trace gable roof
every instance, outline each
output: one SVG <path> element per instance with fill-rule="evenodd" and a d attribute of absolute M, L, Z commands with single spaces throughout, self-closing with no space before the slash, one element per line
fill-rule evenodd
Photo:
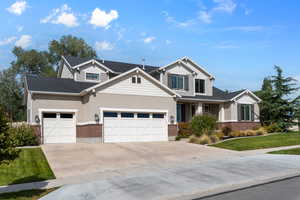
<path fill-rule="evenodd" d="M 67 64 L 69 64 L 71 68 L 75 68 L 80 65 L 88 62 L 94 60 L 100 64 L 106 67 L 115 73 L 123 73 L 130 70 L 139 67 L 137 68 L 143 69 L 143 65 L 141 64 L 135 64 L 122 62 L 105 60 L 89 58 L 83 58 L 68 56 L 66 56 L 64 57 L 67 62 Z M 148 72 L 149 73 L 159 68 L 155 66 L 145 65 L 144 66 L 144 71 Z"/>
<path fill-rule="evenodd" d="M 204 95 L 188 96 L 182 96 L 182 99 L 193 100 L 201 100 L 214 101 L 223 102 L 230 101 L 234 98 L 240 94 L 241 94 L 246 90 L 241 90 L 233 92 L 228 93 L 218 88 L 214 87 L 213 88 L 213 95 L 211 96 Z"/>
<path fill-rule="evenodd" d="M 181 95 L 177 94 L 177 93 L 166 86 L 160 82 L 144 71 L 138 67 L 137 67 L 135 68 L 134 68 L 113 78 L 103 82 L 90 87 L 90 88 L 85 89 L 80 93 L 83 95 L 97 88 L 108 84 L 119 79 L 128 75 L 131 73 L 135 72 L 143 75 L 146 77 L 155 84 L 159 86 L 162 89 L 169 93 L 175 95 L 173 96 L 181 97 Z"/>
<path fill-rule="evenodd" d="M 83 90 L 97 84 L 97 83 L 86 82 L 82 82 L 74 81 L 73 79 L 59 78 L 51 78 L 41 77 L 34 75 L 27 75 L 25 78 L 26 84 L 28 88 L 29 91 L 34 92 L 64 93 L 74 94 L 78 94 Z"/>

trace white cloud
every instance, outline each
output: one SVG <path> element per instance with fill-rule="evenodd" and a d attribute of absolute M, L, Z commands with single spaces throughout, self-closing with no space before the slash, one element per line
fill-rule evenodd
<path fill-rule="evenodd" d="M 157 38 L 153 36 L 149 36 L 151 37 L 147 37 L 143 39 L 144 44 L 145 43 L 151 43 L 152 42 Z"/>
<path fill-rule="evenodd" d="M 20 46 L 18 47 L 26 48 L 31 45 L 32 37 L 29 35 L 22 35 L 19 40 L 18 39 L 15 43 L 15 46 Z"/>
<path fill-rule="evenodd" d="M 114 45 L 112 43 L 105 41 L 97 41 L 95 44 L 96 50 L 100 51 L 103 50 L 107 50 L 105 51 L 109 50 L 113 50 L 114 49 Z"/>
<path fill-rule="evenodd" d="M 24 27 L 22 26 L 18 26 L 20 25 L 16 26 L 17 31 L 20 32 L 22 31 Z"/>
<path fill-rule="evenodd" d="M 167 45 L 172 44 L 172 41 L 168 40 L 165 41 Z"/>
<path fill-rule="evenodd" d="M 232 0 L 213 0 L 217 5 L 212 9 L 215 11 L 219 11 L 227 13 L 233 13 L 237 6 L 237 4 Z"/>
<path fill-rule="evenodd" d="M 111 26 L 109 25 L 111 22 L 119 17 L 118 12 L 115 10 L 111 10 L 111 11 L 106 13 L 106 12 L 99 9 L 100 8 L 95 8 L 90 19 L 89 23 L 97 27 L 103 27 L 107 29 Z"/>
<path fill-rule="evenodd" d="M 17 38 L 14 36 L 1 40 L 0 41 L 0 46 L 2 46 L 10 44 L 16 40 Z"/>
<path fill-rule="evenodd" d="M 201 21 L 208 24 L 212 22 L 211 16 L 212 18 L 211 14 L 206 11 L 200 11 L 199 14 L 199 16 L 198 16 Z"/>
<path fill-rule="evenodd" d="M 68 27 L 74 27 L 79 25 L 78 21 L 77 23 L 77 18 L 70 8 L 66 3 L 59 8 L 53 9 L 51 13 L 46 17 L 39 22 L 43 23 L 62 24 Z"/>
<path fill-rule="evenodd" d="M 230 27 L 223 29 L 226 31 L 240 31 L 251 32 L 255 32 L 264 30 L 266 28 L 263 26 L 238 26 L 234 27 Z"/>
<path fill-rule="evenodd" d="M 300 75 L 299 75 L 295 77 L 295 81 L 296 79 L 300 84 Z"/>
<path fill-rule="evenodd" d="M 12 13 L 16 15 L 20 15 L 25 11 L 28 6 L 27 7 L 27 2 L 25 1 L 17 1 L 8 8 L 6 9 L 11 13 Z"/>
<path fill-rule="evenodd" d="M 169 15 L 169 13 L 165 11 L 162 12 L 162 13 L 165 17 L 166 22 L 169 23 L 173 24 L 178 27 L 184 28 L 190 26 L 194 24 L 194 20 L 178 21 L 173 17 Z"/>

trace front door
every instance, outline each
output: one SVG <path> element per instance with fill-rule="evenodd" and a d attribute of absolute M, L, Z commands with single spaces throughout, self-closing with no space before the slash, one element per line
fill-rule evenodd
<path fill-rule="evenodd" d="M 186 114 L 185 110 L 186 112 L 185 106 L 186 108 L 185 104 L 177 104 L 177 122 L 185 122 L 186 120 Z"/>

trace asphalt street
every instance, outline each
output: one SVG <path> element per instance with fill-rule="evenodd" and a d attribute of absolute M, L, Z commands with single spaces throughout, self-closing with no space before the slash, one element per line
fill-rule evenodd
<path fill-rule="evenodd" d="M 244 189 L 226 193 L 198 199 L 196 200 L 300 200 L 300 177 L 296 177 L 294 178 L 288 179 L 276 182 L 274 182 L 257 186 Z"/>

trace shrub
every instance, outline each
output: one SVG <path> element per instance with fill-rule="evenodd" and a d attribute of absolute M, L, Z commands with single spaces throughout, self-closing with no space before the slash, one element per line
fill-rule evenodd
<path fill-rule="evenodd" d="M 210 115 L 196 115 L 198 116 L 194 116 L 191 122 L 190 126 L 192 131 L 196 136 L 200 136 L 204 134 L 210 135 L 215 129 L 217 124 L 216 123 L 216 118 Z"/>
<path fill-rule="evenodd" d="M 253 130 L 246 130 L 245 132 L 245 136 L 256 136 L 257 135 L 257 131 Z"/>
<path fill-rule="evenodd" d="M 224 137 L 224 133 L 222 132 L 216 132 L 215 134 L 221 141 Z"/>
<path fill-rule="evenodd" d="M 198 144 L 199 142 L 198 143 L 199 140 L 200 139 L 194 136 L 192 136 L 189 141 L 190 143 L 194 143 Z"/>
<path fill-rule="evenodd" d="M 254 130 L 258 130 L 262 127 L 259 125 L 255 126 L 251 129 Z"/>
<path fill-rule="evenodd" d="M 27 125 L 20 125 L 22 126 L 14 127 L 10 128 L 9 132 L 12 137 L 17 145 L 18 146 L 33 146 L 38 145 L 38 139 L 36 135 L 34 133 L 34 129 L 31 127 Z"/>
<path fill-rule="evenodd" d="M 204 134 L 200 136 L 199 140 L 199 144 L 203 144 L 202 145 L 206 144 L 210 144 L 212 142 L 210 137 L 208 135 Z"/>
<path fill-rule="evenodd" d="M 245 131 L 235 131 L 231 132 L 230 136 L 233 137 L 242 137 L 247 136 L 247 132 Z"/>
<path fill-rule="evenodd" d="M 274 123 L 270 125 L 265 127 L 265 129 L 267 132 L 268 133 L 282 132 L 283 130 L 275 123 Z"/>
<path fill-rule="evenodd" d="M 218 142 L 220 139 L 216 134 L 212 134 L 210 137 L 211 142 L 214 143 Z"/>
<path fill-rule="evenodd" d="M 187 138 L 191 136 L 192 134 L 192 130 L 190 128 L 190 124 L 185 122 L 180 122 L 182 123 L 178 123 L 178 129 L 179 129 L 178 133 L 178 137 L 179 139 L 183 138 Z"/>
<path fill-rule="evenodd" d="M 223 132 L 225 136 L 230 136 L 230 134 L 232 131 L 232 129 L 230 127 L 226 126 L 222 128 L 222 132 Z"/>

